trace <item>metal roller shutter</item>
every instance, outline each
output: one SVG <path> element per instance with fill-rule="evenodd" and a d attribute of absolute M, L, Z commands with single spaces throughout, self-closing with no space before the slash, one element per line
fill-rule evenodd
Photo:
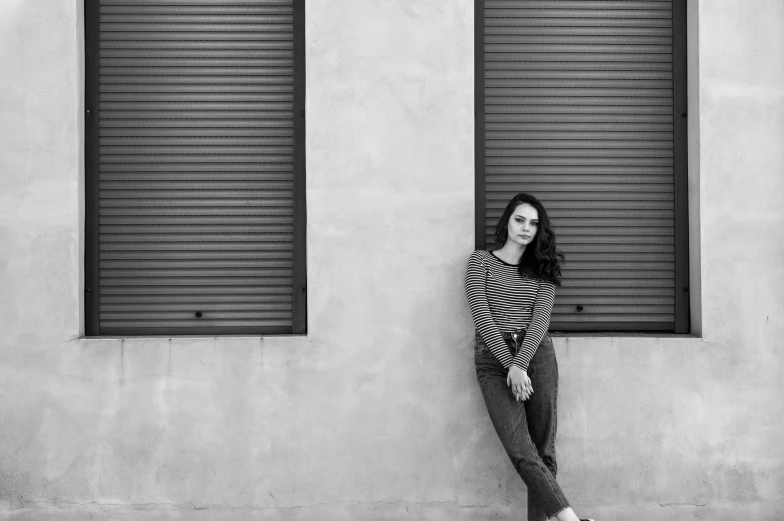
<path fill-rule="evenodd" d="M 675 110 L 676 100 L 674 72 L 684 61 L 674 53 L 673 1 L 579 0 L 484 0 L 480 44 L 482 64 L 477 83 L 482 111 L 476 133 L 483 134 L 477 168 L 483 172 L 483 202 L 480 243 L 493 244 L 495 224 L 512 194 L 523 191 L 536 195 L 547 208 L 566 259 L 563 287 L 558 289 L 551 324 L 553 330 L 621 330 L 683 332 L 683 254 L 682 228 L 676 227 L 676 191 L 683 187 L 676 180 L 676 161 L 683 160 L 681 110 Z"/>
<path fill-rule="evenodd" d="M 302 3 L 291 0 L 156 0 L 102 0 L 86 3 L 87 65 L 88 272 L 87 277 L 88 334 L 115 335 L 156 334 L 249 334 L 302 332 L 304 328 L 304 223 L 302 135 L 304 122 L 301 50 L 294 45 L 302 35 Z"/>

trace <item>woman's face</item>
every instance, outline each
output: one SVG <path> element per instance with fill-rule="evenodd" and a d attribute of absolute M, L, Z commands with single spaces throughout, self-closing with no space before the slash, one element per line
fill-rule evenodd
<path fill-rule="evenodd" d="M 521 203 L 513 212 L 509 220 L 507 229 L 508 233 L 507 242 L 511 241 L 524 247 L 531 243 L 534 239 L 538 230 L 539 221 L 538 211 L 531 205 L 527 203 Z"/>

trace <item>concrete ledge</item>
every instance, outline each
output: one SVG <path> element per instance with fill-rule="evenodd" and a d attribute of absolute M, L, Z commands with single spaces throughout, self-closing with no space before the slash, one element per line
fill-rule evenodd
<path fill-rule="evenodd" d="M 102 505 L 91 503 L 81 505 L 54 503 L 16 509 L 0 509 L 0 520 L 27 521 L 78 521 L 85 520 L 140 521 L 166 519 L 194 521 L 228 521 L 261 520 L 302 521 L 306 520 L 339 521 L 369 519 L 447 521 L 466 521 L 516 519 L 525 515 L 524 508 L 509 506 L 461 506 L 452 502 L 415 503 L 411 502 L 374 502 L 348 501 L 325 504 L 275 508 L 255 508 L 251 506 L 195 506 L 191 503 L 170 504 Z M 771 521 L 780 519 L 783 506 L 779 504 L 761 503 L 738 504 L 734 503 L 710 504 L 660 504 L 622 505 L 580 508 L 580 515 L 591 516 L 598 521 L 621 521 L 632 518 L 638 521 L 655 521 L 675 519 L 681 521 L 709 519 L 713 521 L 736 521 L 740 519 L 753 519 L 757 521 Z"/>

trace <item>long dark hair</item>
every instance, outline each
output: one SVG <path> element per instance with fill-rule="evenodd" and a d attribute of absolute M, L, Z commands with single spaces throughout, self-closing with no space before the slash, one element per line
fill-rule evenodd
<path fill-rule="evenodd" d="M 521 204 L 529 204 L 537 210 L 539 219 L 539 225 L 534 239 L 531 244 L 526 247 L 518 266 L 521 275 L 551 282 L 557 286 L 561 286 L 561 264 L 565 261 L 565 257 L 556 247 L 555 234 L 551 228 L 547 213 L 541 202 L 535 196 L 525 193 L 518 193 L 509 202 L 499 220 L 495 232 L 495 240 L 502 248 L 508 237 L 508 223 L 515 209 Z"/>

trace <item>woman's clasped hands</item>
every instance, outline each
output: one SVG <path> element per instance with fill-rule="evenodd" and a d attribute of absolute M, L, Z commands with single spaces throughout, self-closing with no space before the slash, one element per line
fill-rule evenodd
<path fill-rule="evenodd" d="M 510 365 L 507 377 L 507 384 L 511 389 L 514 396 L 517 401 L 523 401 L 529 399 L 531 395 L 534 392 L 530 378 L 528 376 L 526 371 L 515 365 Z"/>

